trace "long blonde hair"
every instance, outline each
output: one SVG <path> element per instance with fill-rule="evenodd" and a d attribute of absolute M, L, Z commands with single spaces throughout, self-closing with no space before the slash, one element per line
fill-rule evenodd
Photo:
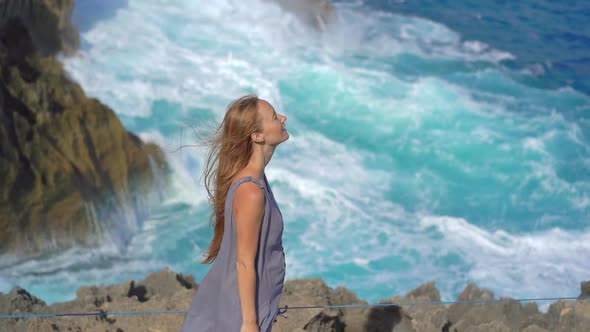
<path fill-rule="evenodd" d="M 227 108 L 223 121 L 208 141 L 207 145 L 209 149 L 203 173 L 205 185 L 210 201 L 214 207 L 209 220 L 214 227 L 214 235 L 202 262 L 204 264 L 213 262 L 219 252 L 224 231 L 224 225 L 226 196 L 232 181 L 237 173 L 245 167 L 249 161 L 253 150 L 253 144 L 250 134 L 262 131 L 261 123 L 258 112 L 259 98 L 255 95 L 246 95 L 231 102 Z"/>

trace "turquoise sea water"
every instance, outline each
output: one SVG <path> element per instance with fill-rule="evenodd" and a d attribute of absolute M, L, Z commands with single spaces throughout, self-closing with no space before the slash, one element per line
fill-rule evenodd
<path fill-rule="evenodd" d="M 21 263 L 0 269 L 0 292 L 17 284 L 49 302 L 71 299 L 80 285 L 121 282 L 170 266 L 175 271 L 194 274 L 199 282 L 210 266 L 197 264 L 211 237 L 205 191 L 199 180 L 205 152 L 192 148 L 170 152 L 195 140 L 186 123 L 197 125 L 203 121 L 220 118 L 229 100 L 253 91 L 290 117 L 287 124 L 291 139 L 278 148 L 266 172 L 285 219 L 284 244 L 287 262 L 287 277 L 321 277 L 331 286 L 343 285 L 370 302 L 404 293 L 428 280 L 435 280 L 445 300 L 453 299 L 472 281 L 501 295 L 520 297 L 579 295 L 579 281 L 590 279 L 590 219 L 590 98 L 578 87 L 585 82 L 579 71 L 527 78 L 528 61 L 500 40 L 494 45 L 495 26 L 482 24 L 480 41 L 459 26 L 454 29 L 426 14 L 436 12 L 435 4 L 412 2 L 402 10 L 396 2 L 335 2 L 341 22 L 322 35 L 307 28 L 295 18 L 270 2 L 219 0 L 215 4 L 189 0 L 134 0 L 112 4 L 99 16 L 88 2 L 76 13 L 78 22 L 88 19 L 82 34 L 84 47 L 79 56 L 63 60 L 67 71 L 87 92 L 113 108 L 128 129 L 165 148 L 174 171 L 170 197 L 156 209 L 124 251 L 108 243 L 96 250 L 76 248 L 63 253 Z M 555 75 L 571 75 L 576 84 L 563 84 Z M 528 1 L 534 7 L 543 1 Z"/>

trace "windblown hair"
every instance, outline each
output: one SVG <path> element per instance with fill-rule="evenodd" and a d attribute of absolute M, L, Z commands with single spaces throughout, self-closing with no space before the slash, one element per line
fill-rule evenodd
<path fill-rule="evenodd" d="M 219 252 L 224 231 L 225 206 L 227 194 L 232 181 L 237 173 L 245 167 L 249 161 L 253 150 L 253 142 L 251 138 L 251 134 L 262 130 L 258 109 L 259 99 L 256 95 L 246 95 L 231 102 L 227 109 L 222 123 L 208 140 L 207 145 L 209 149 L 203 173 L 204 180 L 209 199 L 213 206 L 213 211 L 210 218 L 210 222 L 214 227 L 214 235 L 202 262 L 204 264 L 213 262 Z"/>

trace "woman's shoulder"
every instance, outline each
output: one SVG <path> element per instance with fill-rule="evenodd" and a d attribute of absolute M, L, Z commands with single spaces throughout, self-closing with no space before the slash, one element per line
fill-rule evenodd
<path fill-rule="evenodd" d="M 264 197 L 264 194 L 261 187 L 257 183 L 248 181 L 243 181 L 245 182 L 240 183 L 236 189 L 235 197 L 236 202 L 243 201 L 254 204 L 260 201 L 263 201 Z"/>
<path fill-rule="evenodd" d="M 242 201 L 249 204 L 256 204 L 264 200 L 263 181 L 259 180 L 255 175 L 247 172 L 240 172 L 233 178 L 231 182 L 231 186 L 236 186 L 235 191 L 236 202 L 238 201 Z"/>
<path fill-rule="evenodd" d="M 261 188 L 265 188 L 265 182 L 264 178 L 260 180 L 256 174 L 252 172 L 242 171 L 234 176 L 231 181 L 230 183 L 230 187 L 233 186 L 238 185 L 240 188 L 242 183 L 253 183 L 257 185 Z"/>
<path fill-rule="evenodd" d="M 242 219 L 244 216 L 247 219 L 254 218 L 251 220 L 258 220 L 262 216 L 262 212 L 264 209 L 265 199 L 265 195 L 262 188 L 259 187 L 255 182 L 245 181 L 240 183 L 236 189 L 233 201 L 233 212 L 237 219 Z"/>

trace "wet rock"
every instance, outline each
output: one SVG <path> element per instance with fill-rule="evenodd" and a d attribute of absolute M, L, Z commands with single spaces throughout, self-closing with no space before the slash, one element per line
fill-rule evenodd
<path fill-rule="evenodd" d="M 112 110 L 96 99 L 87 97 L 79 85 L 68 78 L 59 60 L 39 54 L 26 22 L 18 15 L 3 20 L 0 29 L 0 149 L 0 215 L 0 254 L 10 254 L 22 258 L 64 249 L 76 245 L 99 246 L 106 238 L 123 249 L 132 235 L 137 231 L 149 213 L 150 207 L 155 205 L 165 196 L 168 168 L 164 154 L 158 146 L 145 143 L 135 135 L 127 131 Z M 15 5 L 4 9 L 25 10 Z M 5 7 L 14 1 L 2 2 Z"/>

